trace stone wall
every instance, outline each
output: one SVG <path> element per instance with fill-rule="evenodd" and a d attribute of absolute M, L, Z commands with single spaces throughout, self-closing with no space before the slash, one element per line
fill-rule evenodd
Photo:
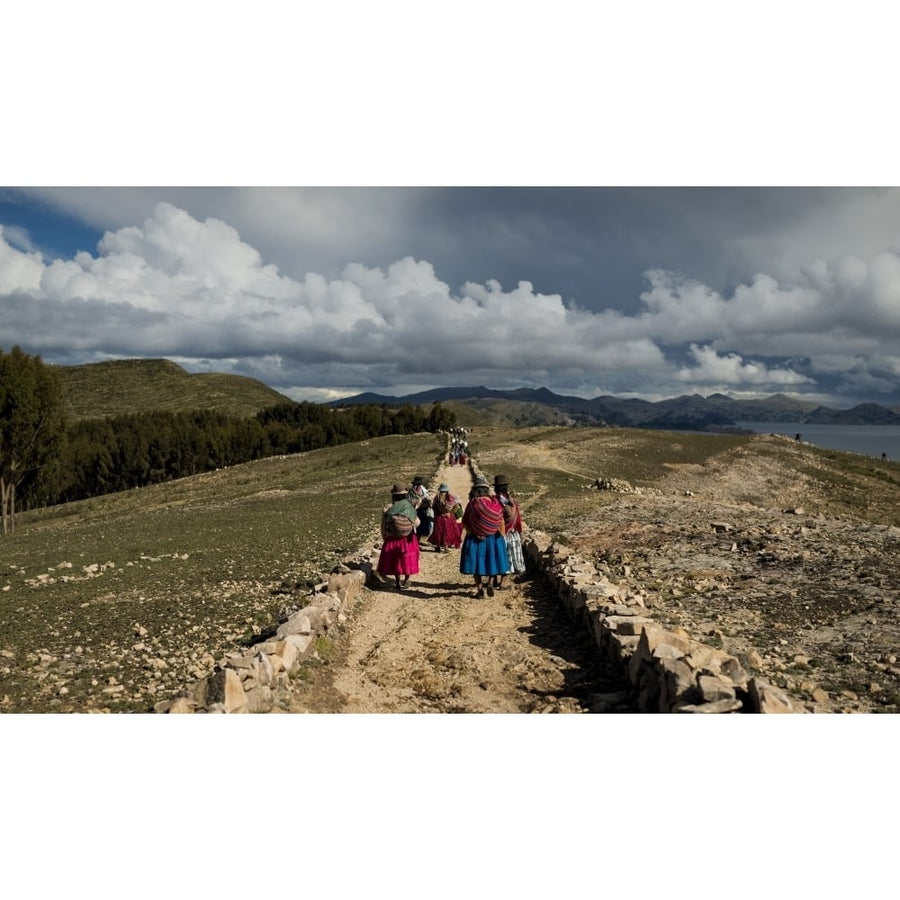
<path fill-rule="evenodd" d="M 639 711 L 649 713 L 725 713 L 738 712 L 783 713 L 803 712 L 804 708 L 778 688 L 760 678 L 748 676 L 736 658 L 718 649 L 693 640 L 683 628 L 667 630 L 648 616 L 640 594 L 610 581 L 586 561 L 540 532 L 531 531 L 523 539 L 523 549 L 531 568 L 543 574 L 553 585 L 561 601 L 576 621 L 585 626 L 597 644 L 598 650 L 622 669 L 637 692 Z"/>
<path fill-rule="evenodd" d="M 639 711 L 649 713 L 726 713 L 739 712 L 780 713 L 804 712 L 802 705 L 765 680 L 747 675 L 736 657 L 692 639 L 683 628 L 667 630 L 648 616 L 640 594 L 609 580 L 590 563 L 536 530 L 523 535 L 523 549 L 531 569 L 548 579 L 571 616 L 589 630 L 600 652 L 622 669 L 637 692 Z M 180 697 L 157 704 L 154 711 L 162 713 L 261 713 L 273 711 L 291 696 L 290 677 L 309 658 L 316 655 L 316 638 L 330 635 L 342 622 L 372 574 L 371 552 L 361 549 L 319 584 L 306 605 L 286 616 L 272 636 L 243 652 L 231 652 L 218 661 L 212 674 L 190 685 Z M 471 457 L 468 464 L 472 475 L 482 474 Z"/>
<path fill-rule="evenodd" d="M 373 574 L 372 549 L 360 548 L 353 557 L 348 558 L 315 588 L 309 603 L 285 616 L 273 636 L 254 645 L 245 652 L 233 651 L 218 660 L 212 673 L 187 687 L 179 697 L 163 701 L 153 706 L 156 713 L 265 713 L 287 705 L 291 695 L 290 678 L 309 659 L 317 656 L 316 639 L 327 636 L 346 621 L 347 613 Z"/>
<path fill-rule="evenodd" d="M 287 704 L 291 694 L 290 678 L 304 662 L 317 654 L 316 639 L 330 634 L 346 620 L 346 615 L 371 575 L 372 565 L 369 557 L 362 556 L 336 568 L 312 593 L 308 604 L 287 614 L 270 637 L 254 645 L 245 652 L 230 652 L 218 661 L 210 675 L 188 686 L 180 697 L 158 703 L 154 708 L 157 713 L 267 713 Z"/>

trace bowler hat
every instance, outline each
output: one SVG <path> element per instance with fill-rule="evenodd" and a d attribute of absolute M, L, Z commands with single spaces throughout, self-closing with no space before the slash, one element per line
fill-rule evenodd
<path fill-rule="evenodd" d="M 392 494 L 405 494 L 409 491 L 407 487 L 399 483 L 395 483 L 391 489 Z"/>

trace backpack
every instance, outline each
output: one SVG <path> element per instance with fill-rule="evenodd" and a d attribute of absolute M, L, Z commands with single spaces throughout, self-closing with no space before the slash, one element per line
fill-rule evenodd
<path fill-rule="evenodd" d="M 385 536 L 406 537 L 412 534 L 414 527 L 414 523 L 408 516 L 401 514 L 390 514 L 386 511 L 383 517 L 383 531 Z"/>

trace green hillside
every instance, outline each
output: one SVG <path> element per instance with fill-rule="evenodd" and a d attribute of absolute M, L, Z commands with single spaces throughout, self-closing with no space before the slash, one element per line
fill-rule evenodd
<path fill-rule="evenodd" d="M 499 426 L 520 427 L 554 425 L 571 425 L 573 420 L 566 413 L 547 404 L 490 398 L 474 398 L 470 400 L 453 400 L 440 402 L 442 407 L 453 412 L 459 425 L 469 428 L 479 426 Z"/>
<path fill-rule="evenodd" d="M 285 604 L 303 604 L 312 584 L 377 532 L 381 509 L 390 499 L 390 485 L 420 472 L 430 478 L 447 446 L 442 435 L 419 434 L 387 437 L 293 455 L 270 458 L 164 483 L 22 513 L 14 534 L 3 536 L 0 569 L 0 712 L 145 711 L 156 701 L 173 695 L 228 650 L 247 645 Z"/>
<path fill-rule="evenodd" d="M 55 366 L 61 376 L 69 415 L 73 420 L 103 417 L 154 410 L 176 412 L 197 409 L 213 410 L 237 416 L 251 416 L 261 409 L 290 399 L 255 379 L 232 374 L 210 373 L 191 374 L 175 363 L 164 359 L 129 359 L 74 366 Z"/>

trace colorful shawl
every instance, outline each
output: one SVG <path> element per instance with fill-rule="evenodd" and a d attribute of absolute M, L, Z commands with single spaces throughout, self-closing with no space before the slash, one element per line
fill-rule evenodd
<path fill-rule="evenodd" d="M 503 495 L 499 498 L 503 506 L 503 513 L 507 533 L 514 531 L 521 532 L 523 525 L 520 508 L 517 502 L 507 495 Z"/>
<path fill-rule="evenodd" d="M 483 538 L 498 532 L 505 533 L 504 526 L 503 507 L 497 499 L 492 497 L 476 497 L 468 502 L 463 518 L 463 524 L 467 531 L 477 537 Z"/>
<path fill-rule="evenodd" d="M 452 514 L 456 506 L 460 504 L 459 499 L 450 492 L 436 495 L 433 506 L 436 515 L 447 515 Z"/>
<path fill-rule="evenodd" d="M 386 539 L 392 536 L 389 531 L 388 527 L 388 523 L 392 516 L 397 515 L 403 515 L 409 518 L 413 526 L 413 534 L 419 523 L 416 508 L 406 498 L 395 502 L 383 510 L 381 521 L 381 530 L 382 538 Z"/>

